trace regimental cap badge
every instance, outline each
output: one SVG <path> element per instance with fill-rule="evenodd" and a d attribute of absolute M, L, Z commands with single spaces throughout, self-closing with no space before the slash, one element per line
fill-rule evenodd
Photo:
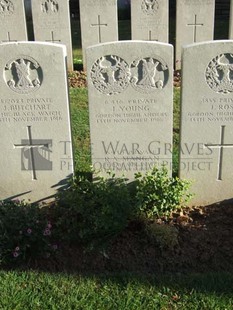
<path fill-rule="evenodd" d="M 142 0 L 141 8 L 144 13 L 148 15 L 152 15 L 156 13 L 158 11 L 159 7 L 159 5 L 158 0 Z"/>
<path fill-rule="evenodd" d="M 14 10 L 14 6 L 12 2 L 13 1 L 7 0 L 0 0 L 0 15 L 3 16 L 9 15 L 13 14 Z"/>
<path fill-rule="evenodd" d="M 5 82 L 9 88 L 18 93 L 25 94 L 32 92 L 40 88 L 42 81 L 43 77 L 42 70 L 40 66 L 36 60 L 31 57 L 27 56 L 20 56 L 19 58 L 9 61 L 6 65 L 4 71 L 4 76 Z"/>
<path fill-rule="evenodd" d="M 228 94 L 232 92 L 233 92 L 233 54 L 229 53 L 225 53 L 217 56 L 211 60 L 206 69 L 205 75 L 206 81 L 209 87 L 214 91 L 218 93 L 224 94 Z"/>

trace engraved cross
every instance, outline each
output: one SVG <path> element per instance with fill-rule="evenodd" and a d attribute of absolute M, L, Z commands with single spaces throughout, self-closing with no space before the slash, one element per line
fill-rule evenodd
<path fill-rule="evenodd" d="M 204 26 L 204 24 L 202 23 L 197 23 L 197 16 L 195 13 L 195 19 L 194 23 L 186 24 L 189 26 L 194 26 L 194 43 L 197 42 L 197 26 Z"/>
<path fill-rule="evenodd" d="M 158 41 L 158 39 L 152 39 L 152 32 L 153 31 L 149 30 L 149 34 L 148 39 L 150 41 Z"/>
<path fill-rule="evenodd" d="M 0 42 L 17 42 L 17 40 L 11 40 L 10 33 L 11 32 L 7 32 L 7 40 L 3 40 Z"/>
<path fill-rule="evenodd" d="M 99 43 L 102 43 L 101 27 L 101 26 L 105 26 L 105 27 L 109 25 L 106 23 L 102 23 L 101 25 L 100 16 L 99 14 L 98 16 L 98 23 L 94 24 L 91 24 L 92 27 L 98 27 L 98 31 Z"/>
<path fill-rule="evenodd" d="M 53 42 L 51 43 L 57 42 L 61 42 L 61 40 L 56 40 L 54 36 L 54 33 L 55 32 L 51 31 L 51 40 L 46 40 L 46 42 Z"/>
<path fill-rule="evenodd" d="M 222 179 L 222 172 L 223 158 L 223 154 L 224 148 L 233 148 L 233 144 L 224 144 L 225 130 L 226 125 L 222 125 L 220 129 L 220 143 L 218 144 L 205 144 L 206 147 L 213 149 L 215 148 L 219 149 L 218 164 L 217 180 L 221 181 Z"/>
<path fill-rule="evenodd" d="M 32 168 L 32 180 L 37 180 L 36 171 L 35 159 L 34 154 L 34 148 L 43 147 L 49 148 L 49 145 L 47 144 L 34 144 L 33 142 L 31 130 L 31 126 L 27 126 L 28 139 L 28 143 L 20 144 L 14 144 L 14 148 L 19 148 L 23 149 L 24 148 L 28 148 L 30 152 L 30 156 Z"/>

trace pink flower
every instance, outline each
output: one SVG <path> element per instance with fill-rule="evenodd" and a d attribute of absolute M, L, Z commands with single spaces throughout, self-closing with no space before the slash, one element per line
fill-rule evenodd
<path fill-rule="evenodd" d="M 16 251 L 13 252 L 13 257 L 16 258 L 19 256 L 19 253 Z"/>
<path fill-rule="evenodd" d="M 53 228 L 52 227 L 51 223 L 49 222 L 48 221 L 47 228 L 49 229 Z"/>
<path fill-rule="evenodd" d="M 31 235 L 30 234 L 32 233 L 32 229 L 30 228 L 27 229 L 27 234 Z"/>

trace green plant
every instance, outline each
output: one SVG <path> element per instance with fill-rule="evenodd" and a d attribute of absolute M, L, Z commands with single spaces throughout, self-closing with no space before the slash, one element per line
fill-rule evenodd
<path fill-rule="evenodd" d="M 174 226 L 166 224 L 159 224 L 154 221 L 152 223 L 148 223 L 145 227 L 145 231 L 147 236 L 151 242 L 155 242 L 162 250 L 167 248 L 171 250 L 175 249 L 174 248 L 179 246 L 178 238 L 179 232 Z"/>
<path fill-rule="evenodd" d="M 58 199 L 58 207 L 60 214 L 58 222 L 60 231 L 65 230 L 66 234 L 65 237 L 69 242 L 76 241 L 80 241 L 90 248 L 101 245 L 102 246 L 111 239 L 122 231 L 127 226 L 129 218 L 132 214 L 133 210 L 131 202 L 131 198 L 126 184 L 124 178 L 115 178 L 114 175 L 107 179 L 100 177 L 98 177 L 93 180 L 86 175 L 77 174 L 69 189 L 61 193 Z"/>
<path fill-rule="evenodd" d="M 18 201 L 11 201 L 3 202 L 0 203 L 0 264 L 3 263 L 3 264 L 13 262 L 17 263 L 26 262 L 33 258 L 46 257 L 50 256 L 52 252 L 56 251 L 57 247 L 57 243 L 53 241 L 53 226 L 51 222 L 48 218 L 45 212 L 41 210 L 38 206 L 28 204 Z"/>
<path fill-rule="evenodd" d="M 82 58 L 74 58 L 73 61 L 74 64 L 83 64 L 83 62 Z"/>
<path fill-rule="evenodd" d="M 151 218 L 169 215 L 171 212 L 176 210 L 181 207 L 183 203 L 187 202 L 192 196 L 187 192 L 190 186 L 190 182 L 186 180 L 182 180 L 177 177 L 169 177 L 167 168 L 163 166 L 161 169 L 154 167 L 152 171 L 147 173 L 143 176 L 139 173 L 135 175 L 137 182 L 136 201 L 139 210 L 149 218 Z"/>

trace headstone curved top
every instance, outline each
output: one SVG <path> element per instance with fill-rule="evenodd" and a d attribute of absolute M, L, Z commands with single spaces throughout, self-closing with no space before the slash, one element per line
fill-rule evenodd
<path fill-rule="evenodd" d="M 27 42 L 20 42 L 16 43 L 6 43 L 0 45 L 0 66 L 1 70 L 0 85 L 0 126 L 2 151 L 0 157 L 1 170 L 0 193 L 0 200 L 15 198 L 27 200 L 33 202 L 47 199 L 54 196 L 61 187 L 66 185 L 67 179 L 73 172 L 69 107 L 66 66 L 65 60 L 66 56 L 65 47 L 59 44 Z"/>

